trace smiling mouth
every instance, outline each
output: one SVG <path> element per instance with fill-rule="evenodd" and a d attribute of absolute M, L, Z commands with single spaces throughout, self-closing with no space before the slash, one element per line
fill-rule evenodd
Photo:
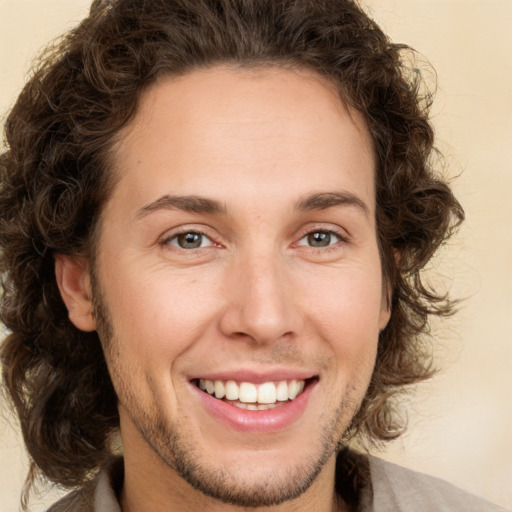
<path fill-rule="evenodd" d="M 303 393 L 304 390 L 313 379 L 300 380 L 292 379 L 293 380 L 271 381 L 258 384 L 247 382 L 238 382 L 231 380 L 225 381 L 219 380 L 197 379 L 194 382 L 197 387 L 215 398 L 228 403 L 238 408 L 255 411 L 272 409 L 286 404 L 294 400 Z"/>

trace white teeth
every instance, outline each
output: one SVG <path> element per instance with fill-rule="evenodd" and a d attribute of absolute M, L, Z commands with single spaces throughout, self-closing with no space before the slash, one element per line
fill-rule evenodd
<path fill-rule="evenodd" d="M 237 401 L 239 402 L 234 402 L 231 404 L 238 408 L 249 410 L 265 410 L 272 409 L 278 407 L 278 405 L 276 404 L 248 404 L 241 402 Z"/>
<path fill-rule="evenodd" d="M 210 394 L 214 394 L 215 389 L 214 384 L 213 382 L 209 380 L 205 380 L 205 387 L 206 391 Z"/>
<path fill-rule="evenodd" d="M 258 394 L 256 386 L 254 384 L 247 382 L 242 382 L 239 387 L 239 401 L 247 403 L 252 403 L 257 402 Z"/>
<path fill-rule="evenodd" d="M 292 380 L 289 385 L 288 389 L 289 397 L 292 400 L 296 398 L 301 391 L 300 386 L 300 382 L 296 380 Z"/>
<path fill-rule="evenodd" d="M 216 380 L 200 379 L 198 385 L 200 389 L 219 399 L 225 399 L 238 403 L 233 405 L 235 405 L 252 410 L 260 410 L 272 407 L 262 407 L 275 405 L 277 401 L 282 402 L 295 399 L 303 391 L 305 384 L 304 380 L 279 381 L 277 384 L 273 382 L 266 382 L 258 385 L 248 382 L 242 382 L 239 384 L 232 380 L 225 381 Z M 260 407 L 254 404 L 262 404 Z"/>
<path fill-rule="evenodd" d="M 219 399 L 222 399 L 225 395 L 225 386 L 223 382 L 218 380 L 214 382 L 214 387 L 215 397 Z"/>
<path fill-rule="evenodd" d="M 257 391 L 258 395 L 258 403 L 263 404 L 274 404 L 276 401 L 276 385 L 272 382 L 268 382 L 260 385 Z"/>
<path fill-rule="evenodd" d="M 280 381 L 277 387 L 276 392 L 276 397 L 278 401 L 287 401 L 289 397 L 288 392 L 288 385 L 286 381 Z"/>
<path fill-rule="evenodd" d="M 239 396 L 239 388 L 235 381 L 229 380 L 231 381 L 227 381 L 225 387 L 225 391 L 226 399 L 231 400 L 238 400 Z"/>

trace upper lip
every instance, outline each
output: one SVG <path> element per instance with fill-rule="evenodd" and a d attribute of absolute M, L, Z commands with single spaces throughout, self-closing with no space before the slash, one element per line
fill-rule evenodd
<path fill-rule="evenodd" d="M 313 371 L 297 369 L 283 369 L 261 372 L 262 371 L 244 370 L 239 369 L 232 371 L 220 371 L 200 373 L 189 376 L 189 380 L 204 379 L 214 381 L 227 381 L 232 380 L 238 382 L 250 382 L 255 384 L 274 381 L 293 380 L 306 380 L 319 375 Z"/>

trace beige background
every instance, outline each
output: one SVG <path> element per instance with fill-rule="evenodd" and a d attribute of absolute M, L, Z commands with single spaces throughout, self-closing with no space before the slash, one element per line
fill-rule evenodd
<path fill-rule="evenodd" d="M 467 221 L 459 236 L 444 252 L 435 269 L 449 278 L 445 281 L 455 295 L 468 297 L 459 315 L 438 328 L 439 360 L 445 371 L 433 381 L 422 386 L 411 400 L 409 433 L 385 452 L 385 457 L 412 468 L 445 478 L 471 491 L 508 507 L 512 507 L 512 335 L 510 331 L 512 304 L 512 62 L 510 55 L 512 44 L 512 0 L 366 0 L 365 4 L 394 40 L 408 43 L 423 53 L 433 64 L 439 75 L 439 88 L 434 114 L 439 143 L 449 160 L 452 175 L 463 173 L 454 186 L 467 212 Z M 0 0 L 0 112 L 5 112 L 17 95 L 33 57 L 44 43 L 72 25 L 86 13 L 90 0 Z M 0 417 L 0 512 L 10 512 L 18 509 L 18 497 L 27 466 L 20 438 L 7 420 L 8 414 L 2 401 Z M 45 499 L 33 503 L 32 511 L 43 510 Z"/>

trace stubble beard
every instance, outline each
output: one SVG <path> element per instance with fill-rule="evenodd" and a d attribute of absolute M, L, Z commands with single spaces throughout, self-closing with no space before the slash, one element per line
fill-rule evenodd
<path fill-rule="evenodd" d="M 111 319 L 97 280 L 92 274 L 93 304 L 98 333 L 118 399 L 143 438 L 160 460 L 195 489 L 207 496 L 231 505 L 253 508 L 278 505 L 297 498 L 309 489 L 326 464 L 341 448 L 346 440 L 346 433 L 360 405 L 348 392 L 330 418 L 321 418 L 319 423 L 324 425 L 317 438 L 317 445 L 307 460 L 288 468 L 266 474 L 264 478 L 256 482 L 247 471 L 245 479 L 236 471 L 206 463 L 204 455 L 189 436 L 185 425 L 180 425 L 178 421 L 165 418 L 156 407 L 153 411 L 147 411 L 142 405 L 121 364 L 120 344 L 116 337 Z"/>
<path fill-rule="evenodd" d="M 141 411 L 137 404 L 129 403 L 130 419 L 156 455 L 191 486 L 203 494 L 227 504 L 252 508 L 278 505 L 287 501 L 297 498 L 309 489 L 325 465 L 337 451 L 340 441 L 333 433 L 340 429 L 334 421 L 326 427 L 316 449 L 307 460 L 287 468 L 278 468 L 255 481 L 254 477 L 249 470 L 243 473 L 234 468 L 211 464 L 206 461 L 204 456 L 188 435 L 184 425 L 179 425 L 175 422 L 170 423 L 161 417 L 149 417 Z"/>

